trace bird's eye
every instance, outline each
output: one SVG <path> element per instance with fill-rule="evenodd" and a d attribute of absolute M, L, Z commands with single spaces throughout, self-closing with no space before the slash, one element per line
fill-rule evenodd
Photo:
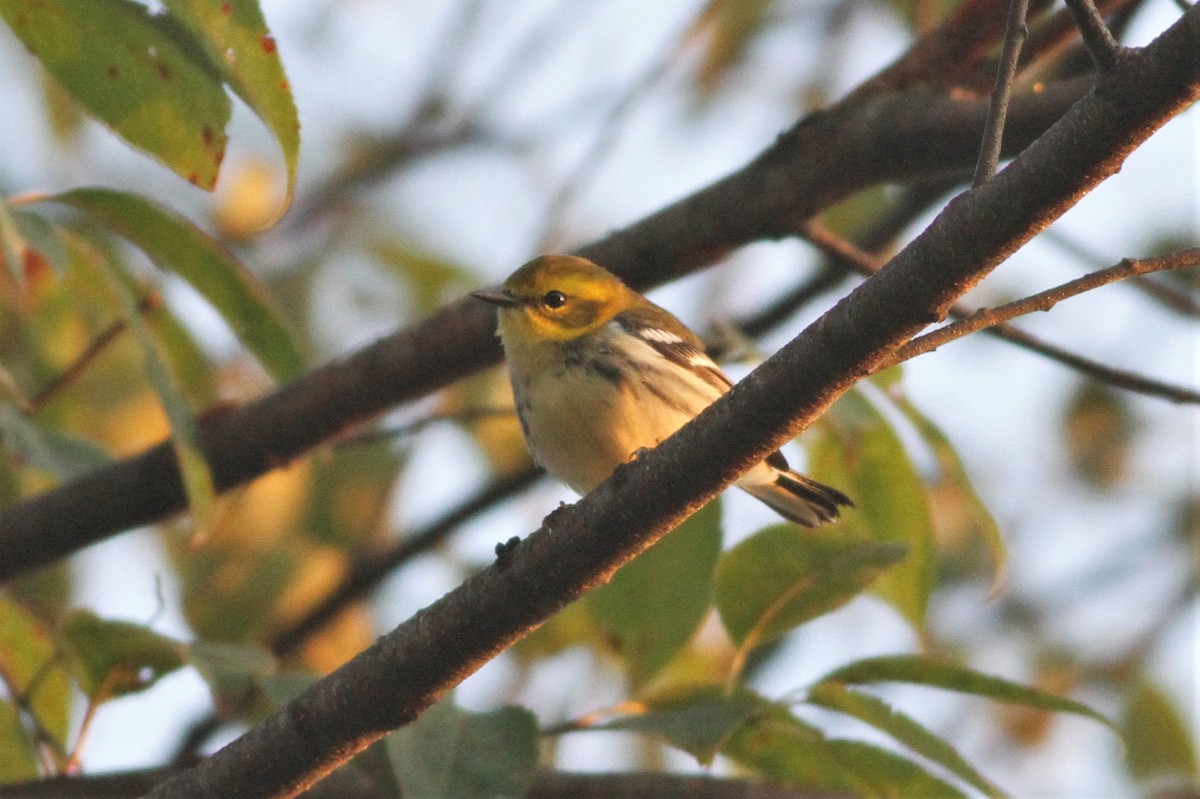
<path fill-rule="evenodd" d="M 542 301 L 543 305 L 548 308 L 553 309 L 561 308 L 566 303 L 567 299 L 566 295 L 556 289 L 548 292 L 543 296 Z"/>

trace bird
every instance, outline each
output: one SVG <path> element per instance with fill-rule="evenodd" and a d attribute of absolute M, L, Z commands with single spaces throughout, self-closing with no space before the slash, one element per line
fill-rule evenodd
<path fill-rule="evenodd" d="M 622 282 L 617 276 L 586 258 L 549 253 L 528 261 L 498 286 L 472 292 L 472 296 L 497 307 L 497 332 L 504 350 L 518 417 L 529 449 L 538 465 L 582 496 L 610 477 L 615 468 L 664 440 L 732 387 L 732 381 L 706 353 L 702 340 L 680 320 Z M 782 452 L 776 451 L 741 477 L 735 484 L 788 520 L 811 528 L 837 519 L 841 507 L 854 505 L 844 493 L 791 470 Z"/>

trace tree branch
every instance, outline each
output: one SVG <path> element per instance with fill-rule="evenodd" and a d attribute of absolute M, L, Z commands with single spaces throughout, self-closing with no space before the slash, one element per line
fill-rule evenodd
<path fill-rule="evenodd" d="M 854 799 L 851 795 L 841 792 L 806 789 L 755 780 L 663 773 L 625 773 L 599 774 L 544 771 L 537 775 L 526 797 L 530 799 L 691 799 Z M 93 776 L 86 775 L 66 776 L 0 786 L 0 799 L 135 799 L 178 770 L 154 769 Z M 303 799 L 390 799 L 394 794 L 379 787 L 364 775 L 343 768 L 303 795 Z"/>
<path fill-rule="evenodd" d="M 1083 41 L 1099 72 L 1107 71 L 1115 64 L 1121 53 L 1121 47 L 1112 35 L 1092 0 L 1066 0 L 1066 4 L 1069 9 L 1082 36 Z"/>
<path fill-rule="evenodd" d="M 912 340 L 896 351 L 891 359 L 893 365 L 932 351 L 949 342 L 1029 313 L 1048 311 L 1061 301 L 1115 282 L 1159 271 L 1192 267 L 1200 264 L 1200 247 L 1146 259 L 1125 259 L 1117 265 L 1085 275 L 1034 295 L 993 308 L 978 309 L 959 321 L 942 327 Z M 1200 402 L 1200 392 L 1179 392 L 1172 398 L 1178 401 Z"/>
<path fill-rule="evenodd" d="M 151 797 L 293 796 L 393 728 L 405 724 L 470 673 L 612 573 L 811 422 L 837 398 L 929 323 L 943 318 L 955 300 L 1106 177 L 1116 172 L 1129 154 L 1162 124 L 1200 97 L 1200 8 L 1195 8 L 1143 50 L 1131 51 L 1097 81 L 1097 86 L 1042 137 L 986 184 L 958 197 L 884 269 L 863 284 L 676 434 L 615 473 L 579 503 L 553 511 L 538 531 L 506 551 L 506 556 L 423 610 L 204 763 L 159 785 Z"/>
<path fill-rule="evenodd" d="M 473 517 L 532 484 L 544 472 L 537 468 L 531 468 L 513 475 L 501 477 L 491 482 L 470 498 L 425 527 L 401 539 L 386 551 L 372 554 L 368 559 L 356 563 L 342 580 L 321 602 L 293 624 L 274 636 L 270 646 L 275 655 L 284 656 L 295 650 L 303 641 L 330 621 L 353 602 L 360 600 L 401 564 L 420 552 L 425 551 L 441 542 L 455 529 Z"/>
<path fill-rule="evenodd" d="M 996 77 L 990 100 L 988 115 L 973 181 L 974 186 L 980 185 L 995 173 L 999 161 L 1004 128 L 1013 84 L 1023 43 L 1028 34 L 1026 20 L 1030 0 L 1009 0 L 1010 4 L 1001 56 L 998 63 Z"/>
<path fill-rule="evenodd" d="M 1042 340 L 999 320 L 994 325 L 981 327 L 981 331 L 1010 342 L 1114 386 L 1138 393 L 1164 398 L 1174 402 L 1195 402 L 1196 392 L 1186 388 L 1162 382 L 1123 370 L 1115 369 Z M 885 266 L 882 261 L 819 226 L 809 224 L 803 228 L 805 237 L 828 253 L 835 255 L 867 275 L 876 273 Z M 957 303 L 949 309 L 949 315 L 962 319 L 972 317 L 977 311 Z M 894 354 L 890 361 L 881 365 L 880 369 L 896 365 L 906 359 Z"/>
<path fill-rule="evenodd" d="M 803 219 L 862 188 L 882 182 L 900 182 L 973 162 L 986 111 L 984 102 L 916 91 L 839 106 L 804 119 L 745 167 L 659 212 L 577 251 L 643 288 L 694 270 L 751 241 L 788 236 Z M 397 404 L 414 400 L 500 360 L 493 311 L 466 297 L 447 305 L 423 322 L 312 371 L 263 398 L 198 420 L 199 437 L 218 490 L 227 490 L 285 464 L 344 430 Z M 157 521 L 186 507 L 171 444 L 165 442 L 0 512 L 0 582 L 44 565 L 123 530 Z M 1011 153 L 1033 141 L 1085 91 L 1090 81 L 1076 80 L 1014 99 L 1004 150 Z"/>

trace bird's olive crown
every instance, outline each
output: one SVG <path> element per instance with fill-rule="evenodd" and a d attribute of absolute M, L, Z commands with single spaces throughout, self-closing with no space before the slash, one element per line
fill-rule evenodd
<path fill-rule="evenodd" d="M 516 308 L 540 336 L 559 340 L 577 337 L 599 328 L 636 301 L 636 295 L 615 276 L 601 267 L 585 259 L 575 257 L 551 255 L 537 258 L 527 263 L 510 276 L 503 287 L 517 304 Z"/>

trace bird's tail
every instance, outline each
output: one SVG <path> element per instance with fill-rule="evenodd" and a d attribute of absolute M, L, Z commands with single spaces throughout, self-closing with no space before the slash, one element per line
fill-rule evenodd
<path fill-rule="evenodd" d="M 790 521 L 809 527 L 814 527 L 838 518 L 840 506 L 853 506 L 853 502 L 842 492 L 790 470 L 776 470 L 774 481 L 749 484 L 741 483 L 741 487 Z"/>

